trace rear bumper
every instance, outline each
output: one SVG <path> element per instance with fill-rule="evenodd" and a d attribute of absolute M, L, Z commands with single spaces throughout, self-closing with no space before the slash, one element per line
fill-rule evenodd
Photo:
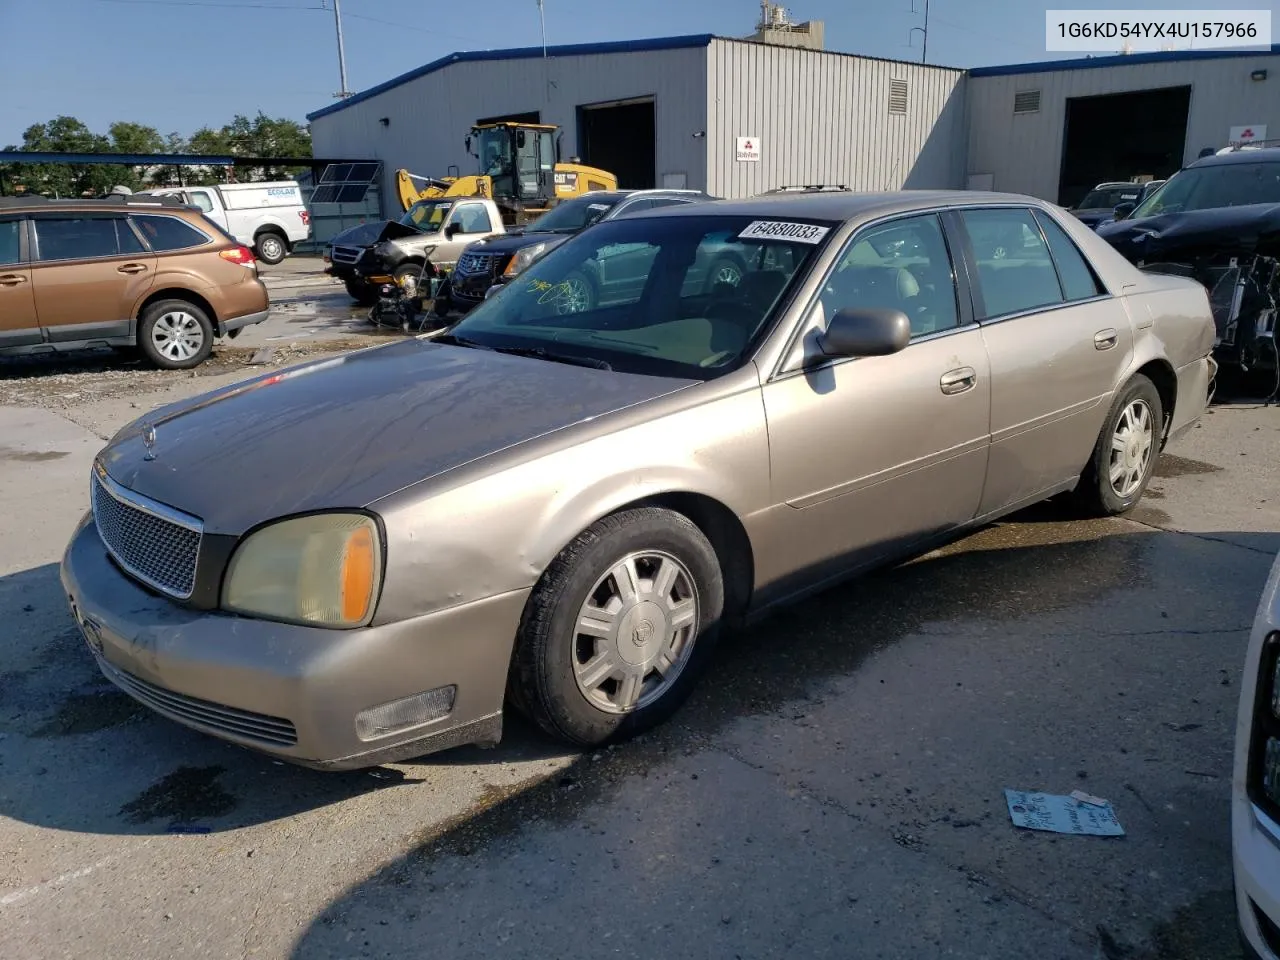
<path fill-rule="evenodd" d="M 221 321 L 218 325 L 218 336 L 225 336 L 229 333 L 267 320 L 270 313 L 268 309 Z"/>

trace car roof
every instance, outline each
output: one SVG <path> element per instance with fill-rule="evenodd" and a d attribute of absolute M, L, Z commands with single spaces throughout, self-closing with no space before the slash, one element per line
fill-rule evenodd
<path fill-rule="evenodd" d="M 650 217 L 728 215 L 777 218 L 791 217 L 840 221 L 950 206 L 968 206 L 998 204 L 1012 204 L 1047 209 L 1050 204 L 1030 196 L 1010 193 L 958 190 L 902 190 L 882 192 L 830 191 L 809 193 L 801 192 L 770 194 L 741 199 L 719 199 L 704 203 L 666 207 L 653 211 Z"/>
<path fill-rule="evenodd" d="M 198 207 L 186 203 L 178 198 L 134 194 L 127 196 L 113 196 L 102 198 L 49 198 L 37 195 L 26 197 L 0 197 L 0 211 L 37 212 L 55 210 L 107 210 L 116 209 L 125 210 L 133 208 L 198 211 Z"/>
<path fill-rule="evenodd" d="M 1110 181 L 1097 184 L 1092 190 L 1113 189 L 1136 188 L 1141 188 L 1142 184 L 1137 183 L 1130 181 Z"/>
<path fill-rule="evenodd" d="M 1256 148 L 1245 147 L 1228 153 L 1215 154 L 1199 159 L 1188 165 L 1186 169 L 1242 163 L 1251 163 L 1264 162 L 1271 163 L 1280 162 L 1280 147 Z"/>

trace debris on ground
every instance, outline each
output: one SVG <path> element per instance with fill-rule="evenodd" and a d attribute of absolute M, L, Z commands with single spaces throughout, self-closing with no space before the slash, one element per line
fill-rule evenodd
<path fill-rule="evenodd" d="M 1109 802 L 1103 801 L 1099 804 L 1082 802 L 1074 797 L 1008 789 L 1004 791 L 1011 819 L 1014 825 L 1021 828 L 1067 834 L 1105 836 L 1124 836 L 1125 832 L 1117 820 Z M 1092 796 L 1089 800 L 1099 800 Z"/>

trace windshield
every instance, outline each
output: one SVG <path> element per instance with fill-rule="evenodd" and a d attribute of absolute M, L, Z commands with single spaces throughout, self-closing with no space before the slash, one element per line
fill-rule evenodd
<path fill-rule="evenodd" d="M 589 195 L 559 203 L 549 211 L 529 224 L 527 231 L 534 232 L 575 233 L 599 221 L 619 202 L 621 198 L 593 198 Z"/>
<path fill-rule="evenodd" d="M 768 328 L 777 307 L 794 280 L 806 270 L 830 234 L 833 224 L 778 223 L 739 216 L 687 216 L 683 217 L 609 220 L 559 245 L 450 330 L 451 338 L 497 349 L 540 350 L 551 356 L 603 362 L 620 371 L 710 380 L 736 367 Z"/>
<path fill-rule="evenodd" d="M 1136 209 L 1130 219 L 1156 215 L 1262 203 L 1280 203 L 1280 161 L 1265 161 L 1246 163 L 1232 163 L 1192 168 L 1178 172 Z"/>
<path fill-rule="evenodd" d="M 414 227 L 426 233 L 437 232 L 455 201 L 450 200 L 428 200 L 415 202 L 404 214 L 398 222 L 404 225 Z"/>
<path fill-rule="evenodd" d="M 1120 187 L 1097 189 L 1089 192 L 1080 202 L 1077 209 L 1111 209 L 1122 202 L 1138 200 L 1141 188 L 1137 183 Z"/>

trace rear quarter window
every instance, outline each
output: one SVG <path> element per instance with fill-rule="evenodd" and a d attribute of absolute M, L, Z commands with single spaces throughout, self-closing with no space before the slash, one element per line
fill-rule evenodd
<path fill-rule="evenodd" d="M 133 215 L 132 220 L 147 241 L 153 251 L 160 252 L 188 249 L 211 243 L 211 238 L 178 218 L 153 215 Z"/>

